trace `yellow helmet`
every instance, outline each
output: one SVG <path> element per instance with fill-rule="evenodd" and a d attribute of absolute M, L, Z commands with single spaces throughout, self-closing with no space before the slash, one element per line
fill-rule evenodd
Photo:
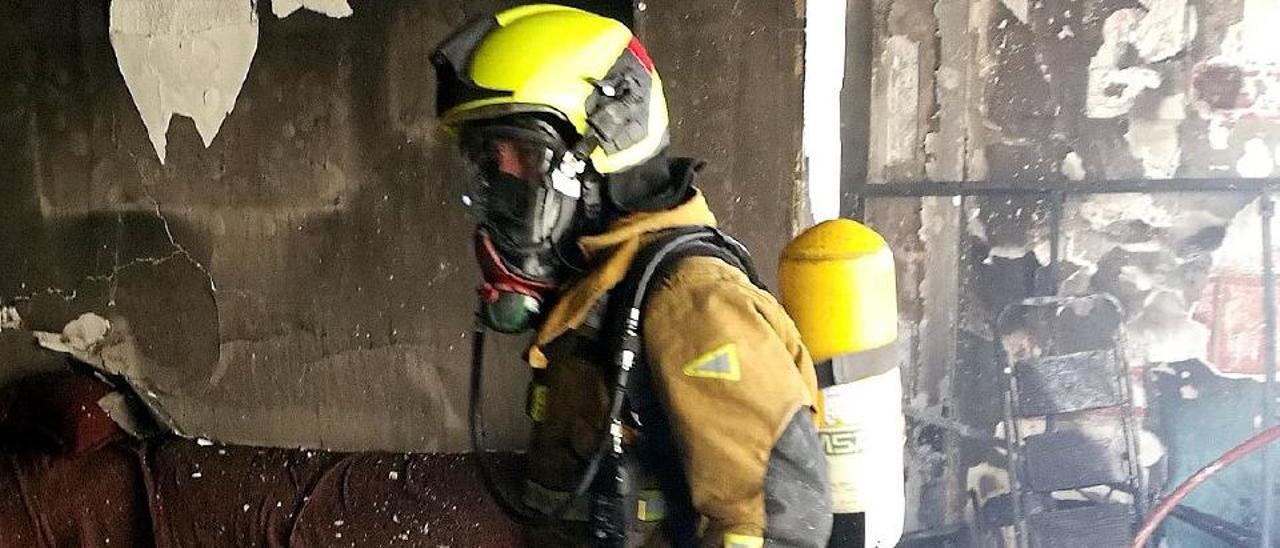
<path fill-rule="evenodd" d="M 668 113 L 661 82 L 648 53 L 625 25 L 612 19 L 565 6 L 540 4 L 516 7 L 469 23 L 452 35 L 431 55 L 437 74 L 437 113 L 447 128 L 456 132 L 463 124 L 520 113 L 546 113 L 571 126 L 581 139 L 575 148 L 601 175 L 623 171 L 652 158 L 668 144 Z"/>

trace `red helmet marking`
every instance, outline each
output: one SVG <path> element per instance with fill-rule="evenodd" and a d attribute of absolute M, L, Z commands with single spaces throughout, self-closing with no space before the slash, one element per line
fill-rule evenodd
<path fill-rule="evenodd" d="M 653 73 L 654 71 L 654 65 L 652 60 L 647 51 L 637 38 L 633 37 L 627 46 L 627 50 L 631 52 L 638 59 L 648 72 Z"/>

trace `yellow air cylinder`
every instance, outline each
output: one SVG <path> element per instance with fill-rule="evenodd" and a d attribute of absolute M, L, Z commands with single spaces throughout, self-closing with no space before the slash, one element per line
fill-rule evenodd
<path fill-rule="evenodd" d="M 865 514 L 865 546 L 894 547 L 901 538 L 905 516 L 905 481 L 903 463 L 905 424 L 902 409 L 902 386 L 895 348 L 897 336 L 897 297 L 893 255 L 883 237 L 862 224 L 845 218 L 822 222 L 799 235 L 784 249 L 780 264 L 781 301 L 796 324 L 802 338 L 818 368 L 824 403 L 819 431 L 827 458 L 836 522 L 831 546 L 840 546 L 842 523 L 855 514 Z"/>
<path fill-rule="evenodd" d="M 896 281 L 892 254 L 884 239 L 868 227 L 849 219 L 835 219 L 816 225 L 798 236 L 784 248 L 780 266 L 780 280 L 783 304 L 797 325 L 814 361 L 821 362 L 837 356 L 885 346 L 897 339 Z"/>

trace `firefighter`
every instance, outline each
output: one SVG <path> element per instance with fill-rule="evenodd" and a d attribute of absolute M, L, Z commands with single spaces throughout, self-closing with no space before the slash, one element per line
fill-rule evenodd
<path fill-rule="evenodd" d="M 479 316 L 490 329 L 506 333 L 534 332 L 525 357 L 534 372 L 526 407 L 533 424 L 521 504 L 553 519 L 535 522 L 528 531 L 531 544 L 550 546 L 602 544 L 600 492 L 627 477 L 616 521 L 624 525 L 623 546 L 826 546 L 832 521 L 824 455 L 817 433 L 819 394 L 814 367 L 791 319 L 774 298 L 754 281 L 749 258 L 731 239 L 712 229 L 717 223 L 694 179 L 702 162 L 668 155 L 668 114 L 661 80 L 648 53 L 624 24 L 563 5 L 527 5 L 471 21 L 446 40 L 431 57 L 438 77 L 437 111 L 475 175 L 465 201 L 476 217 L 475 248 L 483 276 Z M 627 469 L 605 469 L 586 496 L 574 498 L 574 489 L 611 435 Z M 627 353 L 638 359 L 625 391 L 625 414 L 611 416 L 611 405 L 621 400 L 619 371 L 632 371 Z M 630 319 L 641 344 L 619 355 L 617 342 Z M 702 252 L 687 252 L 678 246 L 681 234 L 702 238 Z M 652 264 L 648 284 L 626 286 L 646 264 Z M 629 318 L 624 304 L 636 294 L 645 295 Z M 655 252 L 656 241 L 669 243 L 675 258 Z"/>

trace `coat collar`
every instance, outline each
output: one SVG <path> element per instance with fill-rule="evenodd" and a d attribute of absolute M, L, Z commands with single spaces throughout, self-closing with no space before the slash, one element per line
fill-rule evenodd
<path fill-rule="evenodd" d="M 700 191 L 695 191 L 692 197 L 676 207 L 662 211 L 633 213 L 617 221 L 604 233 L 580 238 L 579 246 L 591 267 L 590 271 L 563 293 L 539 328 L 534 341 L 527 354 L 528 361 L 534 368 L 546 368 L 547 359 L 541 348 L 560 336 L 583 325 L 593 306 L 624 278 L 647 236 L 655 232 L 683 226 L 716 226 L 716 220 Z"/>

